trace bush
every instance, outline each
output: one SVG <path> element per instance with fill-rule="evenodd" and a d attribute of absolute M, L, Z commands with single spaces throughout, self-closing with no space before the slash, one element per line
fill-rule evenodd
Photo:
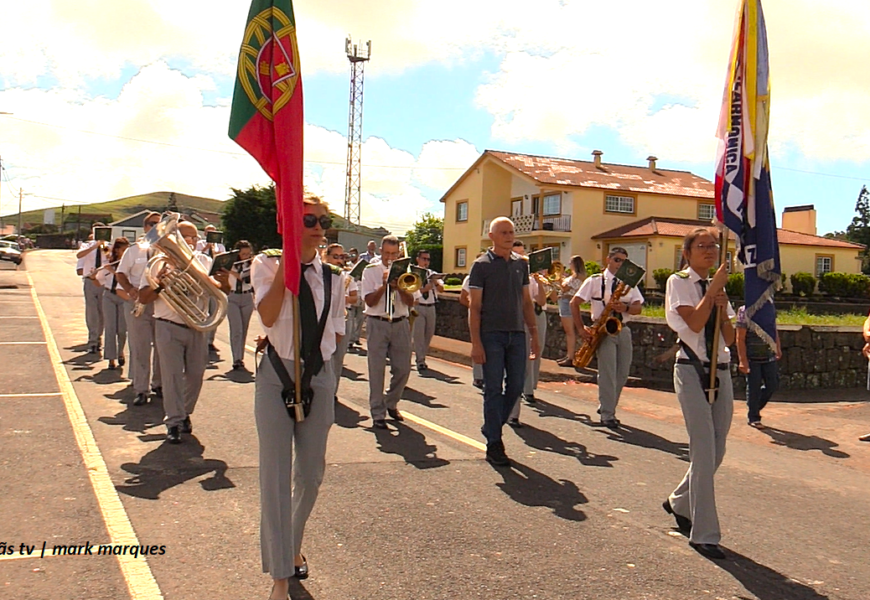
<path fill-rule="evenodd" d="M 858 274 L 849 274 L 837 272 L 823 273 L 819 279 L 819 291 L 828 295 L 844 298 L 864 298 L 868 297 L 868 289 L 870 289 L 870 278 L 864 275 Z"/>
<path fill-rule="evenodd" d="M 587 276 L 591 276 L 602 272 L 602 268 L 597 262 L 593 261 L 586 261 L 585 265 Z"/>
<path fill-rule="evenodd" d="M 790 276 L 790 280 L 793 294 L 800 296 L 809 296 L 813 294 L 816 284 L 816 278 L 809 273 L 803 272 L 798 272 Z"/>
<path fill-rule="evenodd" d="M 780 288 L 783 293 L 788 293 L 786 292 L 786 288 L 788 281 L 787 276 L 785 272 L 782 272 L 780 281 L 781 285 L 781 288 Z"/>
<path fill-rule="evenodd" d="M 666 283 L 668 279 L 674 272 L 673 270 L 665 268 L 662 268 L 653 270 L 653 278 L 661 291 L 665 291 L 666 287 Z"/>
<path fill-rule="evenodd" d="M 744 273 L 733 273 L 729 275 L 725 288 L 726 293 L 729 298 L 744 298 Z"/>
<path fill-rule="evenodd" d="M 445 285 L 452 286 L 460 285 L 462 284 L 462 280 L 460 278 L 454 277 L 449 277 L 444 280 Z"/>

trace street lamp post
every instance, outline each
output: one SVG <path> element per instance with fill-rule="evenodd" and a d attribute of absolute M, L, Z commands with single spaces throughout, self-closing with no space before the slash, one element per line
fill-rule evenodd
<path fill-rule="evenodd" d="M 0 195 L 0 236 L 4 230 L 4 226 L 2 214 L 2 195 Z M 13 113 L 2 111 L 0 111 L 0 115 L 12 115 Z M 2 179 L 2 159 L 0 159 L 0 179 Z"/>

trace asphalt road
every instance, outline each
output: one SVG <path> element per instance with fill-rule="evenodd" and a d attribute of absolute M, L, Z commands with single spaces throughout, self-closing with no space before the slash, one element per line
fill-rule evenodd
<path fill-rule="evenodd" d="M 687 468 L 687 438 L 674 394 L 626 388 L 619 410 L 624 427 L 618 434 L 597 426 L 593 384 L 543 383 L 536 407 L 523 406 L 523 429 L 505 431 L 507 450 L 516 463 L 510 471 L 491 468 L 480 450 L 481 399 L 466 367 L 430 358 L 430 375 L 413 374 L 400 407 L 409 418 L 386 432 L 373 430 L 368 415 L 365 357 L 349 353 L 328 454 L 328 470 L 304 543 L 312 575 L 292 588 L 293 599 L 655 599 L 866 600 L 870 595 L 868 484 L 870 480 L 870 445 L 857 442 L 857 435 L 870 431 L 870 406 L 859 392 L 849 402 L 773 404 L 764 412 L 771 429 L 759 432 L 744 425 L 744 406 L 738 402 L 727 455 L 716 482 L 726 561 L 708 561 L 690 549 L 660 505 Z M 17 289 L 0 289 L 0 495 L 0 598 L 121 598 L 214 599 L 267 598 L 270 582 L 260 568 L 257 445 L 252 410 L 254 376 L 232 373 L 226 323 L 218 331 L 219 356 L 210 366 L 193 421 L 195 433 L 177 447 L 163 443 L 162 409 L 157 403 L 135 408 L 126 376 L 83 352 L 86 338 L 80 283 L 71 251 L 29 252 L 25 272 L 0 272 L 0 283 L 17 282 Z M 146 557 L 38 556 L 42 546 L 119 543 L 132 539 L 165 552 Z M 35 546 L 32 556 L 3 555 L 3 544 Z M 25 275 L 29 274 L 51 335 L 47 336 Z"/>

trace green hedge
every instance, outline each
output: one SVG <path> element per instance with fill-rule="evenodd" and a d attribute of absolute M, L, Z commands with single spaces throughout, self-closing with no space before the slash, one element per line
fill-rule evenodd
<path fill-rule="evenodd" d="M 790 280 L 792 289 L 792 293 L 798 296 L 809 296 L 814 293 L 816 284 L 816 278 L 809 273 L 803 272 L 798 272 L 790 276 Z"/>
<path fill-rule="evenodd" d="M 819 279 L 819 291 L 827 295 L 845 298 L 865 298 L 870 297 L 870 278 L 862 274 L 849 274 L 838 272 L 829 272 L 821 275 Z"/>
<path fill-rule="evenodd" d="M 444 280 L 445 285 L 453 286 L 457 285 L 461 285 L 462 281 L 460 278 L 454 277 L 449 277 Z"/>
<path fill-rule="evenodd" d="M 591 276 L 602 272 L 602 267 L 597 262 L 593 261 L 586 261 L 585 265 L 587 276 Z"/>
<path fill-rule="evenodd" d="M 744 298 L 744 273 L 733 273 L 729 275 L 725 290 L 729 298 Z"/>
<path fill-rule="evenodd" d="M 661 268 L 653 270 L 653 278 L 657 285 L 660 290 L 665 291 L 666 287 L 666 283 L 668 279 L 674 272 L 673 270 L 665 268 Z"/>

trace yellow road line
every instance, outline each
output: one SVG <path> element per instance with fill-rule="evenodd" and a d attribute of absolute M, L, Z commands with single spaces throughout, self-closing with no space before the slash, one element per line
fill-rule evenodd
<path fill-rule="evenodd" d="M 443 427 L 420 417 L 407 412 L 403 410 L 402 414 L 406 419 L 444 435 L 481 451 L 486 451 L 486 446 L 482 443 L 466 436 Z"/>
<path fill-rule="evenodd" d="M 138 546 L 139 541 L 108 473 L 108 469 L 100 452 L 79 400 L 66 371 L 55 339 L 35 290 L 31 276 L 27 273 L 31 293 L 44 333 L 49 354 L 72 428 L 107 528 L 111 544 Z M 145 558 L 126 555 L 117 555 L 120 568 L 128 587 L 132 600 L 160 600 L 163 596 Z"/>
<path fill-rule="evenodd" d="M 60 396 L 63 394 L 59 392 L 52 392 L 50 393 L 32 393 L 10 394 L 0 394 L 0 398 L 21 398 L 44 397 L 51 397 Z"/>

